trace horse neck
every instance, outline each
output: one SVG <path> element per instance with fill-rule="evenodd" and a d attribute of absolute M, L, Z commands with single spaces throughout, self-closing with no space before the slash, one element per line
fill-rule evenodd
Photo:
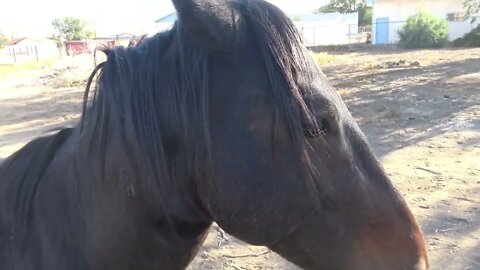
<path fill-rule="evenodd" d="M 135 130 L 133 124 L 127 119 L 121 120 L 113 116 L 105 117 L 96 126 L 87 122 L 83 130 L 78 133 L 77 159 L 88 164 L 86 167 L 90 168 L 92 177 L 96 183 L 103 183 L 102 189 L 117 189 L 126 196 L 131 198 L 142 197 L 147 207 L 158 213 L 163 213 L 167 216 L 181 216 L 196 222 L 210 222 L 210 218 L 201 203 L 194 185 L 192 172 L 194 165 L 188 165 L 189 159 L 186 149 L 181 150 L 182 154 L 171 157 L 164 148 L 160 157 L 153 159 L 148 153 Z"/>

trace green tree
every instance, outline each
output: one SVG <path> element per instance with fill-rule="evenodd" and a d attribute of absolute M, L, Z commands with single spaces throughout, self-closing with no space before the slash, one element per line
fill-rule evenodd
<path fill-rule="evenodd" d="M 365 0 L 331 0 L 328 4 L 318 9 L 316 12 L 321 13 L 335 12 L 344 13 L 348 13 L 359 12 L 359 25 L 366 25 L 371 24 L 372 16 L 372 8 L 367 5 Z"/>
<path fill-rule="evenodd" d="M 78 40 L 82 39 L 87 38 L 90 33 L 85 29 L 87 24 L 84 20 L 78 18 L 70 17 L 64 17 L 62 18 L 58 18 L 52 21 L 52 25 L 56 33 L 56 38 L 58 39 L 62 38 L 66 40 Z"/>
<path fill-rule="evenodd" d="M 8 38 L 4 35 L 1 33 L 0 34 L 0 49 L 3 48 L 4 48 L 8 41 Z"/>
<path fill-rule="evenodd" d="M 400 47 L 408 49 L 415 48 L 436 48 L 444 46 L 448 39 L 447 22 L 445 18 L 437 17 L 425 12 L 421 12 L 416 15 L 409 17 L 403 27 L 399 32 L 400 40 L 398 44 Z"/>
<path fill-rule="evenodd" d="M 96 37 L 94 32 L 92 31 L 86 31 L 85 34 L 86 38 L 91 39 L 95 38 Z"/>
<path fill-rule="evenodd" d="M 365 9 L 359 10 L 359 25 L 362 26 L 367 25 L 371 25 L 372 23 L 373 10 L 372 7 L 365 6 L 367 7 L 363 8 Z"/>
<path fill-rule="evenodd" d="M 464 6 L 466 13 L 466 17 L 469 17 L 474 14 L 480 12 L 480 0 L 465 0 L 464 2 Z M 472 24 L 475 20 L 475 18 L 472 18 Z"/>
<path fill-rule="evenodd" d="M 318 12 L 338 12 L 343 13 L 356 12 L 365 7 L 366 7 L 366 0 L 330 0 L 330 2 L 326 5 L 318 9 Z"/>

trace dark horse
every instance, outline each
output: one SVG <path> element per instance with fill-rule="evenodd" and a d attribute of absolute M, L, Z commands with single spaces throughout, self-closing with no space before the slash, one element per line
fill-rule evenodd
<path fill-rule="evenodd" d="M 421 232 L 407 205 L 391 183 L 344 104 L 306 51 L 293 24 L 279 9 L 261 0 L 173 0 L 180 18 L 173 29 L 150 38 L 132 48 L 114 48 L 107 51 L 108 60 L 98 68 L 100 73 L 93 101 L 76 127 L 62 130 L 52 136 L 38 138 L 4 161 L 0 171 L 0 270 L 183 269 L 192 260 L 214 221 L 230 234 L 254 245 L 264 245 L 299 266 L 309 269 L 428 269 L 428 261 Z"/>

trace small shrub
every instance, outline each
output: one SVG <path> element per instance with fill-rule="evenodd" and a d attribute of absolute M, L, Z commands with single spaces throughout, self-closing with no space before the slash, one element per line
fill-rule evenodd
<path fill-rule="evenodd" d="M 453 46 L 458 47 L 480 47 L 480 25 L 479 25 L 470 32 L 466 34 L 461 38 L 459 38 L 453 41 Z"/>
<path fill-rule="evenodd" d="M 421 12 L 416 15 L 409 17 L 403 27 L 399 32 L 400 40 L 398 45 L 402 48 L 408 49 L 415 48 L 438 48 L 444 46 L 447 42 L 448 37 L 447 28 L 447 22 L 445 18 L 438 18 L 433 15 L 423 12 Z"/>
<path fill-rule="evenodd" d="M 0 34 L 0 49 L 4 48 L 8 41 L 7 37 L 1 33 Z"/>

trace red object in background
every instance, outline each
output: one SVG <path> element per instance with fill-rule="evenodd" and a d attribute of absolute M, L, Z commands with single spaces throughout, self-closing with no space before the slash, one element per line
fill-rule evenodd
<path fill-rule="evenodd" d="M 77 41 L 66 41 L 64 42 L 65 48 L 67 55 L 71 56 L 72 55 L 76 55 L 86 53 L 92 53 L 94 49 L 94 46 L 90 46 L 92 45 L 87 41 L 75 40 Z"/>
<path fill-rule="evenodd" d="M 368 45 L 372 44 L 372 36 L 371 32 L 367 32 L 366 39 L 366 44 L 370 44 Z"/>

